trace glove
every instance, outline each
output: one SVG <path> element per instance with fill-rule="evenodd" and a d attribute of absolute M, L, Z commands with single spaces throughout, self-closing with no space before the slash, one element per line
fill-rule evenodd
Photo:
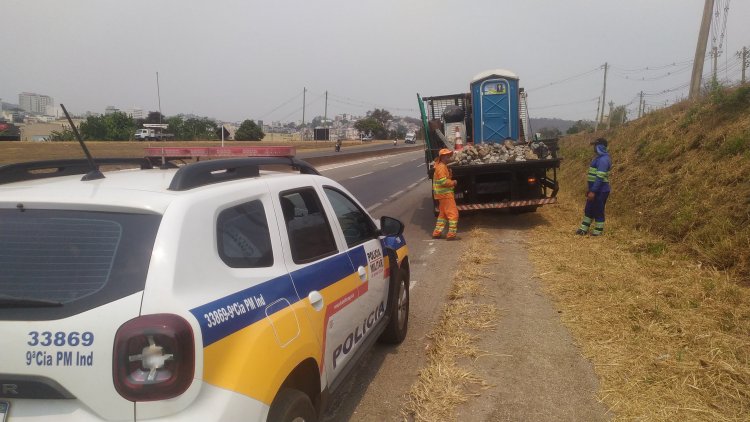
<path fill-rule="evenodd" d="M 595 198 L 595 194 L 596 193 L 588 191 L 586 197 L 588 202 L 590 202 L 594 200 Z"/>

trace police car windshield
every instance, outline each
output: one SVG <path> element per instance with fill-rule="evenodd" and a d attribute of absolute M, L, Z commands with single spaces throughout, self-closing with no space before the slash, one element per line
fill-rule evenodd
<path fill-rule="evenodd" d="M 153 215 L 69 210 L 38 210 L 28 207 L 21 209 L 0 209 L 0 216 L 0 298 L 0 319 L 5 318 L 7 313 L 19 308 L 35 308 L 34 312 L 59 313 L 71 303 L 79 312 L 82 305 L 88 308 L 112 301 L 134 292 L 142 290 L 160 217 Z"/>

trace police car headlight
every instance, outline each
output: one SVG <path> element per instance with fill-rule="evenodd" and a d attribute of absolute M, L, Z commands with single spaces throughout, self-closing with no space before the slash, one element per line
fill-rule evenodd
<path fill-rule="evenodd" d="M 127 322 L 118 329 L 115 337 L 113 361 L 113 378 L 116 389 L 121 396 L 132 401 L 149 401 L 169 399 L 182 394 L 190 385 L 193 379 L 195 362 L 194 338 L 192 329 L 187 321 L 179 316 L 171 314 L 155 314 L 138 317 Z"/>

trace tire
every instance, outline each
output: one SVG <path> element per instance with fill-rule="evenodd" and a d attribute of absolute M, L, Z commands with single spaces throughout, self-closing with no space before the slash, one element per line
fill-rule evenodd
<path fill-rule="evenodd" d="M 383 343 L 392 344 L 400 344 L 405 339 L 408 329 L 409 303 L 409 287 L 408 278 L 405 277 L 404 270 L 398 269 L 398 273 L 397 277 L 395 290 L 393 298 L 395 305 L 391 310 L 390 320 L 384 331 L 378 340 Z"/>
<path fill-rule="evenodd" d="M 292 389 L 282 389 L 273 401 L 267 419 L 268 422 L 317 422 L 318 418 L 314 408 L 308 396 L 300 391 Z"/>

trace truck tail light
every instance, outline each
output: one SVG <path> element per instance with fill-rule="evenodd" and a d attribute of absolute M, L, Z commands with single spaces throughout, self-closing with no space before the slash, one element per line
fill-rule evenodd
<path fill-rule="evenodd" d="M 193 379 L 195 363 L 194 337 L 192 329 L 188 322 L 180 316 L 169 314 L 155 314 L 137 317 L 123 324 L 117 331 L 114 342 L 113 365 L 113 380 L 116 389 L 121 396 L 130 401 L 148 401 L 163 400 L 175 397 L 186 391 Z"/>
<path fill-rule="evenodd" d="M 533 176 L 529 176 L 527 179 L 527 183 L 530 185 L 536 184 L 537 182 L 537 178 Z"/>

